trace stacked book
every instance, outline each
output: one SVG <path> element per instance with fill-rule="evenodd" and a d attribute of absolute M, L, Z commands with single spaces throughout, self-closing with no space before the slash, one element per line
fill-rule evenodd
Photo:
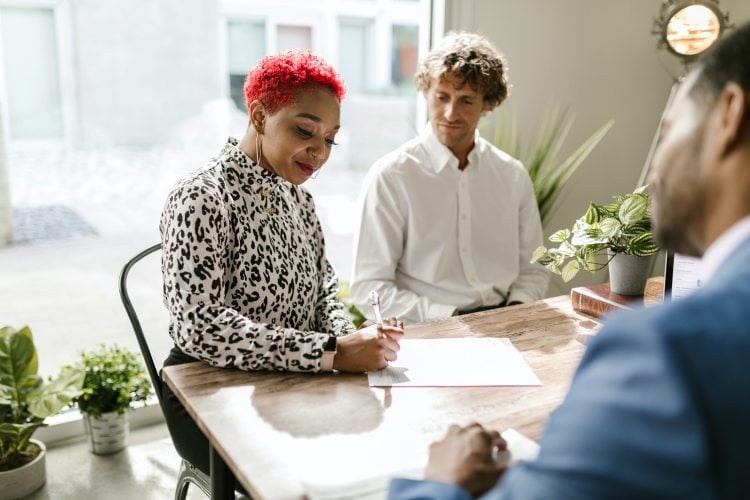
<path fill-rule="evenodd" d="M 648 280 L 643 296 L 633 296 L 623 295 L 611 292 L 609 284 L 605 283 L 582 287 L 576 287 L 571 290 L 571 300 L 573 309 L 580 313 L 599 318 L 614 310 L 627 310 L 644 304 L 648 306 L 663 302 L 664 286 L 664 277 L 655 277 Z"/>

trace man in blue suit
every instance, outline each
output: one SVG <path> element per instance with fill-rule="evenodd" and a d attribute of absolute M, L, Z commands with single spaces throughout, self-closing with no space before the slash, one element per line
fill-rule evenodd
<path fill-rule="evenodd" d="M 611 318 L 588 347 L 565 401 L 553 414 L 544 433 L 538 458 L 507 469 L 492 460 L 492 448 L 506 446 L 498 434 L 477 424 L 464 428 L 453 426 L 445 438 L 432 446 L 425 481 L 394 480 L 391 485 L 391 499 L 424 498 L 464 499 L 473 496 L 496 499 L 750 499 L 750 259 L 750 24 L 746 24 L 721 40 L 691 71 L 665 115 L 649 181 L 654 202 L 653 215 L 657 240 L 665 247 L 680 253 L 702 257 L 707 283 L 692 295 L 661 306 Z"/>

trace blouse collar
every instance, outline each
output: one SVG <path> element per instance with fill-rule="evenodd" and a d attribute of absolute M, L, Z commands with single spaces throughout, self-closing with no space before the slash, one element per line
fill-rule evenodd
<path fill-rule="evenodd" d="M 221 156 L 222 162 L 228 162 L 236 165 L 239 175 L 241 183 L 247 186 L 254 192 L 266 196 L 271 192 L 284 185 L 286 181 L 275 173 L 262 167 L 239 148 L 239 141 L 235 138 L 229 137 L 221 152 Z"/>

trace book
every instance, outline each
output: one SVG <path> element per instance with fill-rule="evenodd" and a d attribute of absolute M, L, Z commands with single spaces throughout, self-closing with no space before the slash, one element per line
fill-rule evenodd
<path fill-rule="evenodd" d="M 611 292 L 609 284 L 605 283 L 582 287 L 576 287 L 571 290 L 571 301 L 573 309 L 578 312 L 599 318 L 615 310 L 627 310 L 642 305 L 649 306 L 663 302 L 664 291 L 664 277 L 656 277 L 648 279 L 643 296 L 633 296 L 623 295 Z"/>

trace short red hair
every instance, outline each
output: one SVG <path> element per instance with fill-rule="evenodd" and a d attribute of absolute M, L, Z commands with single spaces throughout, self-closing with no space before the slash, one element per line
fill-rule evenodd
<path fill-rule="evenodd" d="M 324 59 L 308 50 L 296 49 L 263 57 L 254 68 L 249 71 L 244 84 L 247 111 L 254 100 L 260 100 L 270 114 L 294 102 L 294 93 L 305 87 L 316 85 L 328 87 L 341 103 L 346 90 L 343 81 L 339 74 Z"/>

